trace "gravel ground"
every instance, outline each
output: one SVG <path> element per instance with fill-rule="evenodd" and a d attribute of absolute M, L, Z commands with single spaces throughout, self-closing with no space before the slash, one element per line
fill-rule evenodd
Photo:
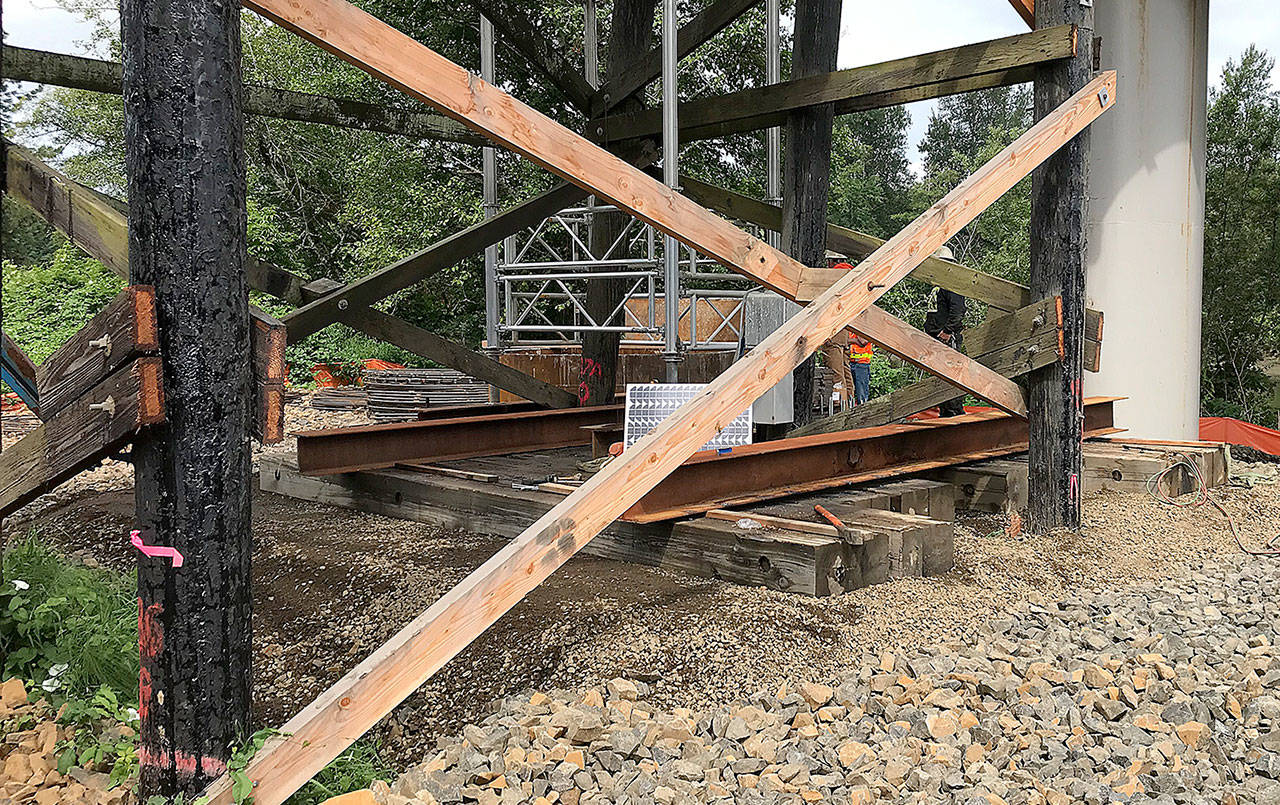
<path fill-rule="evenodd" d="M 568 698 L 536 692 L 506 699 L 496 713 L 442 741 L 434 757 L 374 791 L 382 803 L 607 803 L 749 803 L 869 802 L 1040 803 L 1139 801 L 1161 803 L 1256 803 L 1280 801 L 1280 563 L 1237 555 L 1216 557 L 1178 581 L 1081 590 L 1044 606 L 1023 601 L 962 631 L 954 640 L 920 649 L 863 653 L 848 667 L 856 669 L 824 682 L 794 681 L 703 711 L 654 707 L 649 685 L 620 678 Z"/>
<path fill-rule="evenodd" d="M 1152 581 L 1183 583 L 1205 563 L 1238 553 L 1222 515 L 1211 506 L 1182 510 L 1136 495 L 1100 493 L 1086 499 L 1083 534 L 1007 537 L 1004 517 L 965 515 L 956 531 L 957 569 L 940 578 L 900 580 L 829 599 L 806 598 L 585 557 L 573 559 L 450 663 L 377 729 L 388 758 L 403 768 L 420 761 L 435 741 L 487 716 L 492 702 L 533 690 L 600 688 L 617 676 L 650 686 L 645 706 L 664 709 L 725 707 L 750 690 L 775 690 L 786 680 L 833 680 L 885 651 L 901 654 L 963 638 L 1011 604 L 1051 602 L 1082 588 L 1104 586 L 1116 592 Z M 260 493 L 255 497 L 255 637 L 256 717 L 262 724 L 279 724 L 506 543 L 500 538 L 457 532 Z M 7 531 L 33 528 L 80 556 L 130 572 L 135 560 L 126 540 L 133 507 L 129 478 L 93 483 L 81 479 L 24 511 Z M 1260 546 L 1280 531 L 1280 489 L 1275 465 L 1236 465 L 1259 483 L 1251 489 L 1232 486 L 1215 491 L 1249 545 Z M 318 427 L 358 417 L 289 407 L 289 428 Z"/>

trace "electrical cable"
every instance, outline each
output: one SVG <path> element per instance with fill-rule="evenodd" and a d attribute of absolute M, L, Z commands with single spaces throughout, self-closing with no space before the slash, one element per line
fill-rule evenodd
<path fill-rule="evenodd" d="M 1146 480 L 1147 493 L 1160 502 L 1184 508 L 1198 508 L 1207 502 L 1213 505 L 1226 519 L 1232 535 L 1241 551 L 1251 556 L 1280 556 L 1280 548 L 1274 547 L 1280 533 L 1270 540 L 1267 549 L 1255 550 L 1244 545 L 1233 517 L 1223 505 L 1209 493 L 1209 487 L 1197 463 L 1182 453 L 1174 452 L 1173 456 L 1177 460 Z M 1196 484 L 1195 497 L 1189 500 L 1180 500 L 1171 497 L 1164 492 L 1163 481 L 1167 475 L 1180 467 L 1186 467 Z"/>

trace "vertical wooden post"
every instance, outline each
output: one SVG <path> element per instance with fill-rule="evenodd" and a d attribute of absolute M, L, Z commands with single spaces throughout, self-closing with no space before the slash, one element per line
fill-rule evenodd
<path fill-rule="evenodd" d="M 626 72 L 633 61 L 648 53 L 652 46 L 654 18 L 657 0 L 616 0 L 613 11 L 605 84 Z M 583 334 L 579 392 L 579 403 L 583 405 L 610 404 L 614 401 L 620 333 L 587 332 Z M 587 286 L 585 306 L 590 315 L 599 322 L 621 304 L 630 284 L 625 279 L 591 280 Z M 589 233 L 589 244 L 593 253 L 602 253 L 619 235 L 631 218 L 626 212 L 596 213 L 592 220 Z M 642 107 L 636 99 L 630 99 L 614 107 L 619 111 L 635 111 Z"/>
<path fill-rule="evenodd" d="M 786 122 L 783 191 L 783 218 L 781 234 L 781 250 L 804 265 L 825 267 L 826 227 L 830 182 L 833 106 L 829 104 L 790 113 Z M 797 0 L 791 68 L 791 79 L 834 71 L 837 63 L 841 8 L 841 0 Z M 811 420 L 814 389 L 815 361 L 811 356 L 794 369 L 795 427 L 803 426 Z"/>
<path fill-rule="evenodd" d="M 1063 329 L 1063 360 L 1035 371 L 1029 377 L 1030 436 L 1029 457 L 1029 528 L 1040 532 L 1062 527 L 1077 531 L 1081 521 L 1083 390 L 1087 181 L 1089 136 L 1087 128 L 1033 173 L 1030 245 L 1032 298 L 1060 297 Z M 1036 28 L 1072 23 L 1078 27 L 1077 55 L 1038 69 L 1034 84 L 1036 117 L 1037 121 L 1088 83 L 1092 76 L 1093 30 L 1093 6 L 1076 0 L 1037 0 L 1035 7 Z"/>
<path fill-rule="evenodd" d="M 234 0 L 123 0 L 121 11 L 127 175 L 129 179 L 129 254 L 131 283 L 155 286 L 167 416 L 165 424 L 150 430 L 134 444 L 137 522 L 144 544 L 176 547 L 184 561 L 138 555 L 138 580 L 141 663 L 139 760 L 142 798 L 197 792 L 225 771 L 231 745 L 247 735 L 251 689 L 250 647 L 250 433 L 251 397 L 249 316 L 245 270 L 245 175 L 241 103 L 240 4 Z"/>

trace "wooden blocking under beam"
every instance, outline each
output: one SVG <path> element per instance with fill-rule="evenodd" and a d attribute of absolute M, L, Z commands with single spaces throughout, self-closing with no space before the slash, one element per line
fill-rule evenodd
<path fill-rule="evenodd" d="M 680 544 L 698 547 L 699 560 L 706 563 L 706 573 L 729 582 L 815 596 L 831 595 L 859 585 L 845 585 L 846 547 L 838 538 L 774 528 L 738 528 L 735 522 L 709 518 L 677 522 L 672 528 L 672 539 Z"/>
<path fill-rule="evenodd" d="M 141 427 L 163 422 L 165 413 L 160 360 L 155 356 L 135 359 L 83 394 L 9 449 L 0 454 L 0 518 L 127 445 Z"/>
<path fill-rule="evenodd" d="M 154 289 L 149 286 L 138 285 L 126 288 L 61 347 L 37 368 L 37 380 L 43 416 L 47 419 L 75 401 L 88 390 L 136 356 L 155 353 L 159 348 Z"/>

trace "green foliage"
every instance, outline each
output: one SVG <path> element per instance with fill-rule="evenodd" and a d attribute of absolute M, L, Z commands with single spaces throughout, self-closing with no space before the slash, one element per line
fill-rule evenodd
<path fill-rule="evenodd" d="M 227 767 L 227 773 L 232 782 L 231 791 L 234 802 L 238 805 L 252 801 L 253 783 L 244 771 L 252 759 L 271 737 L 281 734 L 278 730 L 268 728 L 256 731 L 241 745 L 233 748 Z"/>
<path fill-rule="evenodd" d="M 1275 59 L 1253 45 L 1237 60 L 1229 60 L 1223 71 L 1220 85 L 1211 92 L 1208 120 L 1202 346 L 1202 408 L 1206 414 L 1230 416 L 1274 426 L 1276 415 L 1274 392 L 1261 369 L 1265 361 L 1280 355 L 1280 93 L 1269 83 Z"/>
<path fill-rule="evenodd" d="M 1032 121 L 1031 91 L 1027 86 L 994 89 L 943 98 L 932 116 L 920 149 L 924 159 L 924 177 L 912 191 L 915 204 L 905 219 L 913 218 L 943 196 L 1028 129 Z M 1027 177 L 995 202 L 947 243 L 960 263 L 978 270 L 1024 284 L 1030 280 L 1029 233 L 1031 179 Z M 970 326 L 985 318 L 985 305 L 971 303 L 968 318 Z"/>
<path fill-rule="evenodd" d="M 376 780 L 394 780 L 396 773 L 382 758 L 377 745 L 366 741 L 357 741 L 345 752 L 329 764 L 296 793 L 286 801 L 286 805 L 318 805 L 335 796 L 369 787 Z"/>
<path fill-rule="evenodd" d="M 139 671 L 136 598 L 130 581 L 106 570 L 92 569 L 67 559 L 33 535 L 11 539 L 3 558 L 3 580 L 0 584 L 0 652 L 5 677 L 18 676 L 42 688 L 55 698 L 87 696 L 103 690 L 122 701 L 135 701 Z"/>
<path fill-rule="evenodd" d="M 48 259 L 23 266 L 5 260 L 3 266 L 2 299 L 5 330 L 37 364 L 57 349 L 123 289 L 125 283 L 100 263 L 85 255 L 64 239 Z"/>
<path fill-rule="evenodd" d="M 59 723 L 76 727 L 72 737 L 59 743 L 56 751 L 58 757 L 57 770 L 64 775 L 73 766 L 90 769 L 108 769 L 111 788 L 135 778 L 138 767 L 138 716 L 136 710 L 122 705 L 116 693 L 106 686 L 102 686 L 88 698 L 69 698 L 61 710 Z"/>

